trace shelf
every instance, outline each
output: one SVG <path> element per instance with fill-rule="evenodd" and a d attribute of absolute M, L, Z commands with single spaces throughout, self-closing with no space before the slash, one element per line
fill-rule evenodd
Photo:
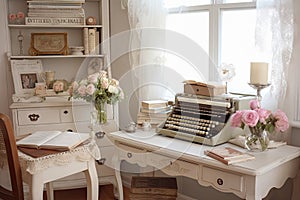
<path fill-rule="evenodd" d="M 101 58 L 105 56 L 103 55 L 43 55 L 39 56 L 9 56 L 10 59 L 32 59 L 49 58 Z"/>
<path fill-rule="evenodd" d="M 13 24 L 9 24 L 8 27 L 11 28 L 25 29 L 28 28 L 65 28 L 63 29 L 68 28 L 101 28 L 104 26 L 100 25 L 21 25 Z"/>

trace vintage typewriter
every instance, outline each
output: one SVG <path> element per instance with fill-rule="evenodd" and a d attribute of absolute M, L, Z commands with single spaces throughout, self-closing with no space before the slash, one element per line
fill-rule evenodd
<path fill-rule="evenodd" d="M 177 94 L 175 98 L 175 104 L 172 111 L 168 116 L 166 120 L 158 126 L 156 132 L 162 135 L 208 145 L 215 146 L 226 142 L 233 137 L 239 134 L 241 134 L 242 130 L 237 128 L 232 128 L 230 125 L 230 115 L 240 109 L 247 109 L 249 106 L 249 100 L 253 99 L 253 96 L 237 95 L 228 95 L 211 97 L 191 94 L 181 93 L 183 94 Z"/>

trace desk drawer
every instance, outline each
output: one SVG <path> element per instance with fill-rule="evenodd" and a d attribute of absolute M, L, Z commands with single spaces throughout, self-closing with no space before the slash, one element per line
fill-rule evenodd
<path fill-rule="evenodd" d="M 197 173 L 198 169 L 198 165 L 184 161 L 180 160 L 176 160 L 172 162 L 168 166 L 162 169 L 162 171 L 172 176 L 183 176 L 188 177 L 193 179 L 197 179 L 195 178 L 198 177 Z"/>
<path fill-rule="evenodd" d="M 230 191 L 234 190 L 240 192 L 244 191 L 243 190 L 243 186 L 244 182 L 243 176 L 235 174 L 228 172 L 226 172 L 211 168 L 207 167 L 202 167 L 202 181 L 204 181 L 209 183 L 215 187 L 225 191 L 230 190 Z"/>
<path fill-rule="evenodd" d="M 117 148 L 120 159 L 123 159 L 129 162 L 129 163 L 136 164 L 136 163 L 140 165 L 141 166 L 147 166 L 147 162 L 146 164 L 147 159 L 146 156 L 147 152 L 144 150 L 129 146 L 119 143 L 117 144 L 118 148 Z"/>
<path fill-rule="evenodd" d="M 58 109 L 35 109 L 33 110 L 19 110 L 18 113 L 18 119 L 19 125 L 28 125 L 39 124 L 43 124 L 60 123 L 60 110 Z"/>
<path fill-rule="evenodd" d="M 17 135 L 23 135 L 31 133 L 38 131 L 48 131 L 52 130 L 65 131 L 76 131 L 76 127 L 75 127 L 74 123 L 60 123 L 56 124 L 52 124 L 32 125 L 18 126 L 16 130 Z"/>

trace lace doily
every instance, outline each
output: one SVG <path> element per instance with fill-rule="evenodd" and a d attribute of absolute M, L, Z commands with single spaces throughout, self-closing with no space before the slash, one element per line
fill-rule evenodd
<path fill-rule="evenodd" d="M 18 150 L 20 163 L 22 169 L 26 169 L 30 174 L 34 174 L 51 167 L 56 166 L 60 166 L 69 164 L 73 162 L 74 161 L 79 161 L 84 162 L 89 160 L 92 158 L 98 161 L 101 157 L 100 149 L 99 148 L 94 140 L 91 141 L 91 142 L 85 145 L 81 146 L 69 151 L 59 153 L 41 157 L 37 158 L 34 158 L 30 156 L 19 151 Z"/>

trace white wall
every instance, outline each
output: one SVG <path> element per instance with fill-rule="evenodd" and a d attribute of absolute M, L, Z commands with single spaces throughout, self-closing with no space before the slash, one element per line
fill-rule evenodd
<path fill-rule="evenodd" d="M 132 81 L 134 77 L 130 71 L 129 55 L 127 50 L 129 47 L 129 33 L 127 32 L 129 29 L 129 24 L 128 20 L 127 9 L 122 9 L 121 6 L 120 0 L 111 0 L 110 5 L 111 9 L 110 16 L 111 24 L 110 22 L 111 44 L 111 53 L 112 63 L 111 68 L 113 77 L 119 79 L 121 86 L 124 90 L 125 94 L 125 99 L 119 103 L 119 124 L 121 129 L 128 125 L 128 123 L 132 121 L 136 121 L 137 114 L 138 110 L 138 105 L 139 103 L 136 95 L 130 94 L 129 95 L 128 91 L 132 91 Z M 123 51 L 119 52 L 121 48 Z"/>
<path fill-rule="evenodd" d="M 11 97 L 13 90 L 12 78 L 10 68 L 8 64 L 8 59 L 6 54 L 9 50 L 9 42 L 8 44 L 9 38 L 7 26 L 7 9 L 6 1 L 2 0 L 1 2 L 0 0 L 0 23 L 2 28 L 0 30 L 0 45 L 1 43 L 0 50 L 0 112 L 3 113 L 7 114 L 11 116 L 11 112 L 9 108 L 9 106 L 11 103 Z"/>

